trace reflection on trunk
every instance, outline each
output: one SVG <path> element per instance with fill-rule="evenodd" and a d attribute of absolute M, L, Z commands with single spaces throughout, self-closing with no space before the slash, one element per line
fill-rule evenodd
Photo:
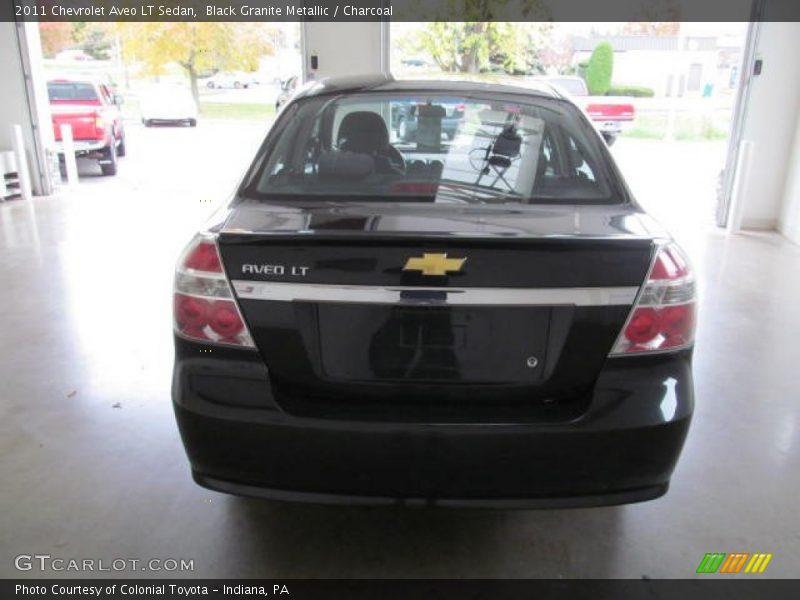
<path fill-rule="evenodd" d="M 466 329 L 471 315 L 460 315 L 460 322 L 454 322 L 452 310 L 436 308 L 413 309 L 397 307 L 390 310 L 387 320 L 372 336 L 369 346 L 369 362 L 374 376 L 378 378 L 430 380 L 458 379 L 461 373 L 457 352 L 466 346 Z"/>

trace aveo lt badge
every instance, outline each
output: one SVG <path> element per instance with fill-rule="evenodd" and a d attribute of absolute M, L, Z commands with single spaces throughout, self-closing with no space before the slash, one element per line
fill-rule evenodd
<path fill-rule="evenodd" d="M 408 259 L 402 271 L 416 271 L 427 276 L 443 276 L 452 273 L 460 272 L 467 258 L 448 258 L 447 254 L 428 253 L 424 253 L 422 257 L 412 257 Z"/>

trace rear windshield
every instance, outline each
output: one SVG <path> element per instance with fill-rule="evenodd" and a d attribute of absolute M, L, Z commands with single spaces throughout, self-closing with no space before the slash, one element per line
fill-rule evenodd
<path fill-rule="evenodd" d="M 50 82 L 47 86 L 50 101 L 68 100 L 95 101 L 99 99 L 94 85 L 90 83 L 78 83 L 68 82 L 60 83 Z"/>
<path fill-rule="evenodd" d="M 289 107 L 261 152 L 242 190 L 244 197 L 265 198 L 351 201 L 418 201 L 444 203 L 544 203 L 549 202 L 592 203 L 620 202 L 619 194 L 613 194 L 609 170 L 598 139 L 578 110 L 564 102 L 545 98 L 507 98 L 365 93 L 307 98 Z"/>

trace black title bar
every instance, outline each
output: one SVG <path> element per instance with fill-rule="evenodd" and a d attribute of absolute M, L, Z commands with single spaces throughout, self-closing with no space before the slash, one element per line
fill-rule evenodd
<path fill-rule="evenodd" d="M 800 21 L 800 0 L 348 0 L 37 0 L 0 0 L 0 21 L 106 21 L 110 22 L 163 21 L 256 21 L 266 22 L 310 20 L 332 22 L 391 20 L 396 21 L 446 21 L 571 22 L 674 21 Z"/>
<path fill-rule="evenodd" d="M 90 598 L 104 600 L 223 599 L 253 600 L 257 599 L 316 600 L 342 599 L 353 600 L 532 600 L 651 600 L 655 599 L 704 600 L 787 600 L 800 597 L 800 582 L 794 580 L 723 579 L 711 576 L 702 579 L 686 580 L 290 580 L 136 580 L 114 579 L 4 580 L 0 583 L 0 598 L 52 598 L 56 600 L 83 600 Z"/>

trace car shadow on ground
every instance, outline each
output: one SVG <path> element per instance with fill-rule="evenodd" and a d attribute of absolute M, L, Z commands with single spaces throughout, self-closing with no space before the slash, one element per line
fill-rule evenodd
<path fill-rule="evenodd" d="M 560 577 L 579 572 L 584 576 L 599 577 L 613 573 L 617 562 L 617 549 L 613 542 L 622 524 L 625 507 L 559 510 L 498 510 L 380 507 L 355 507 L 281 503 L 246 498 L 228 497 L 226 509 L 233 553 L 264 558 L 259 564 L 235 562 L 227 567 L 244 577 Z"/>

